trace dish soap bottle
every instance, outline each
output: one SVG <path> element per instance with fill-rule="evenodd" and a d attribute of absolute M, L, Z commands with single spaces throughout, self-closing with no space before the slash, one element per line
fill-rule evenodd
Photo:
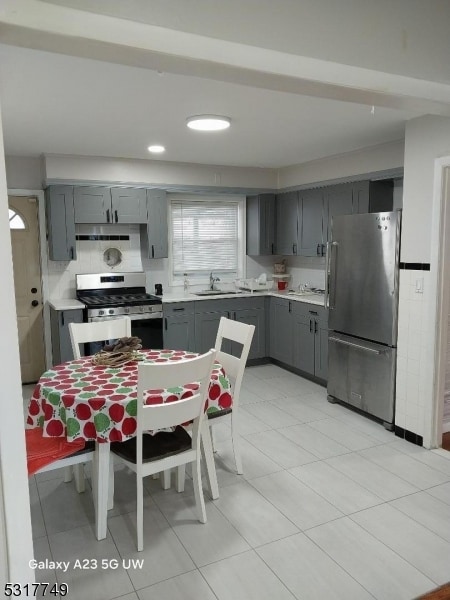
<path fill-rule="evenodd" d="M 189 292 L 189 283 L 187 273 L 185 273 L 183 274 L 184 278 L 184 283 L 183 281 L 184 288 L 184 292 L 187 293 Z"/>

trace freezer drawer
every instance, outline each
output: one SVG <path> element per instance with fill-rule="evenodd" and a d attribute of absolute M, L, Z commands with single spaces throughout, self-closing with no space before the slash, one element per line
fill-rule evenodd
<path fill-rule="evenodd" d="M 396 356 L 396 349 L 341 334 L 330 332 L 328 340 L 329 363 L 328 370 L 328 382 L 327 387 L 328 395 L 353 406 L 390 424 L 394 424 L 395 380 Z"/>

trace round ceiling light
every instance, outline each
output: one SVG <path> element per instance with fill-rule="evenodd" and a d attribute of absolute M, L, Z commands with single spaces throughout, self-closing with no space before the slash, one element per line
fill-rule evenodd
<path fill-rule="evenodd" d="M 165 152 L 165 147 L 161 145 L 152 145 L 148 147 L 148 151 L 152 153 L 161 153 Z"/>
<path fill-rule="evenodd" d="M 231 119 L 227 117 L 214 115 L 198 115 L 187 118 L 187 126 L 191 129 L 202 131 L 218 131 L 223 130 L 229 128 L 231 123 Z"/>

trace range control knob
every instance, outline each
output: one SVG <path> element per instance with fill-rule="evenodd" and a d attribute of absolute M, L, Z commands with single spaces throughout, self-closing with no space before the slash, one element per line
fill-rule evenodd
<path fill-rule="evenodd" d="M 109 309 L 108 313 L 111 315 L 115 314 L 114 313 L 114 309 Z"/>
<path fill-rule="evenodd" d="M 130 310 L 130 308 L 128 307 L 124 307 L 124 312 L 125 314 L 129 314 Z"/>
<path fill-rule="evenodd" d="M 99 313 L 97 314 L 101 315 L 99 316 L 104 315 L 104 310 L 99 310 Z"/>

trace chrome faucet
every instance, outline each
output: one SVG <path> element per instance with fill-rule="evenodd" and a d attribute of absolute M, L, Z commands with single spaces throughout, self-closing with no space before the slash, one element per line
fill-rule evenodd
<path fill-rule="evenodd" d="M 210 283 L 210 290 L 212 291 L 216 290 L 215 283 L 221 280 L 217 276 L 216 278 L 214 277 L 212 272 L 211 271 L 209 279 Z"/>

